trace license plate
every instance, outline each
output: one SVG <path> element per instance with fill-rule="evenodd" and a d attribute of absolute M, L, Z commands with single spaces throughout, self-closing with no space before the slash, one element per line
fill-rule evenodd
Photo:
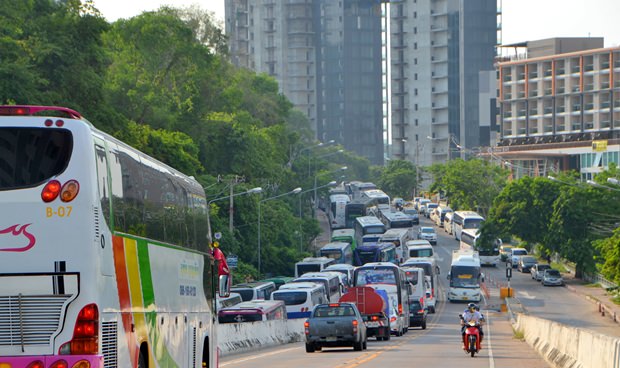
<path fill-rule="evenodd" d="M 327 338 L 326 336 L 326 341 L 329 342 L 333 342 L 337 340 L 337 338 L 333 336 L 328 336 Z"/>
<path fill-rule="evenodd" d="M 372 328 L 380 327 L 379 326 L 379 322 L 366 322 L 366 326 Z"/>
<path fill-rule="evenodd" d="M 464 300 L 468 300 L 468 297 L 467 296 L 463 296 L 462 300 L 463 299 Z"/>

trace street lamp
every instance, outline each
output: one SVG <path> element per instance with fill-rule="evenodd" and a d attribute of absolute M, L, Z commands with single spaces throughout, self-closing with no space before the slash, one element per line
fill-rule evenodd
<path fill-rule="evenodd" d="M 259 201 L 258 206 L 258 263 L 258 274 L 261 275 L 261 203 L 288 195 L 293 194 L 297 194 L 301 192 L 302 188 L 298 187 L 288 192 L 272 197 L 264 199 Z"/>
<path fill-rule="evenodd" d="M 587 180 L 586 183 L 595 187 L 602 188 L 614 191 L 620 191 L 620 189 L 615 188 L 603 185 L 595 182 L 596 181 L 591 180 Z M 609 178 L 608 181 L 609 183 Z M 616 181 L 617 183 L 617 180 Z"/>
<path fill-rule="evenodd" d="M 301 195 L 308 192 L 315 190 L 313 189 L 309 189 L 298 193 L 300 194 L 299 199 L 299 209 L 300 227 L 299 231 L 300 241 L 300 253 L 302 250 L 302 231 L 301 227 L 302 209 L 302 197 Z M 327 183 L 316 188 L 319 189 L 326 187 L 333 187 L 337 185 L 337 181 L 331 181 Z"/>
<path fill-rule="evenodd" d="M 615 178 L 611 178 L 611 177 L 607 179 L 607 182 L 611 184 L 618 185 L 620 185 L 620 182 Z"/>
<path fill-rule="evenodd" d="M 313 208 L 318 208 L 317 195 L 317 179 L 319 175 L 315 175 L 314 180 L 313 191 L 314 189 L 314 204 Z M 340 168 L 339 169 L 327 172 L 324 174 L 328 174 L 336 172 L 344 171 L 348 169 L 348 167 L 346 166 L 344 166 Z"/>
<path fill-rule="evenodd" d="M 212 243 L 212 233 L 210 221 L 210 205 L 214 202 L 219 200 L 226 199 L 234 197 L 241 195 L 250 194 L 257 194 L 262 192 L 262 187 L 256 187 L 243 192 L 236 193 L 234 194 L 216 198 L 208 201 L 207 206 L 207 240 L 210 247 Z"/>

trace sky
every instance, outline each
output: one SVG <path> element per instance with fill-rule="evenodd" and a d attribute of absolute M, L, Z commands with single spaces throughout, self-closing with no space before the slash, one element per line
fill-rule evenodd
<path fill-rule="evenodd" d="M 553 37 L 605 37 L 605 47 L 620 46 L 620 22 L 616 19 L 620 11 L 620 0 L 497 0 L 502 2 L 502 13 L 503 43 L 507 44 Z M 96 6 L 107 20 L 111 22 L 121 18 L 129 18 L 146 11 L 156 10 L 162 5 L 169 5 L 173 7 L 186 7 L 194 4 L 200 7 L 214 12 L 219 20 L 224 21 L 224 0 L 94 0 Z"/>

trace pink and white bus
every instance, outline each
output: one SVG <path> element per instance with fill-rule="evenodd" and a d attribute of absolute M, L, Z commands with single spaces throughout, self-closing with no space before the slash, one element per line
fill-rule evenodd
<path fill-rule="evenodd" d="M 206 240 L 206 204 L 204 190 L 195 180 L 98 130 L 78 113 L 67 108 L 34 106 L 0 106 L 0 319 L 0 367 L 54 368 L 123 367 L 217 367 L 217 346 L 214 332 L 216 267 Z"/>

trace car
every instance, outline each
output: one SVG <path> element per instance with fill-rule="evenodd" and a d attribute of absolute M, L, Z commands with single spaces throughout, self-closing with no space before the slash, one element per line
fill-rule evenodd
<path fill-rule="evenodd" d="M 530 272 L 530 268 L 535 265 L 537 264 L 537 259 L 531 256 L 521 256 L 519 259 L 517 267 L 518 270 L 523 273 L 528 272 Z"/>
<path fill-rule="evenodd" d="M 510 251 L 510 256 L 509 258 L 512 268 L 516 268 L 518 264 L 520 256 L 528 255 L 528 251 L 524 248 L 512 248 Z"/>
<path fill-rule="evenodd" d="M 543 274 L 541 282 L 543 286 L 563 286 L 564 282 L 562 277 L 559 271 L 554 269 L 546 269 Z"/>
<path fill-rule="evenodd" d="M 415 208 L 411 207 L 404 207 L 404 208 L 402 212 L 407 215 L 411 218 L 414 225 L 419 225 L 419 214 L 417 210 Z"/>
<path fill-rule="evenodd" d="M 365 324 L 363 318 L 355 304 L 342 302 L 338 303 L 320 304 L 315 306 L 312 311 L 309 318 L 305 321 L 304 326 L 306 341 L 305 345 L 307 354 L 322 350 L 323 347 L 333 347 L 352 346 L 356 352 L 367 348 L 367 333 Z"/>
<path fill-rule="evenodd" d="M 428 312 L 426 308 L 422 305 L 419 300 L 412 300 L 409 304 L 409 327 L 421 327 L 423 330 L 426 329 L 427 316 Z"/>
<path fill-rule="evenodd" d="M 537 264 L 530 268 L 531 278 L 537 281 L 541 281 L 543 276 L 544 270 L 549 269 L 552 267 L 548 264 Z"/>
<path fill-rule="evenodd" d="M 504 244 L 500 246 L 500 260 L 504 262 L 508 262 L 510 254 L 511 254 L 511 250 L 513 247 L 512 245 L 508 244 Z"/>
<path fill-rule="evenodd" d="M 437 243 L 437 235 L 434 228 L 430 227 L 423 226 L 418 229 L 417 238 L 423 240 L 427 240 L 432 245 L 436 245 Z"/>

